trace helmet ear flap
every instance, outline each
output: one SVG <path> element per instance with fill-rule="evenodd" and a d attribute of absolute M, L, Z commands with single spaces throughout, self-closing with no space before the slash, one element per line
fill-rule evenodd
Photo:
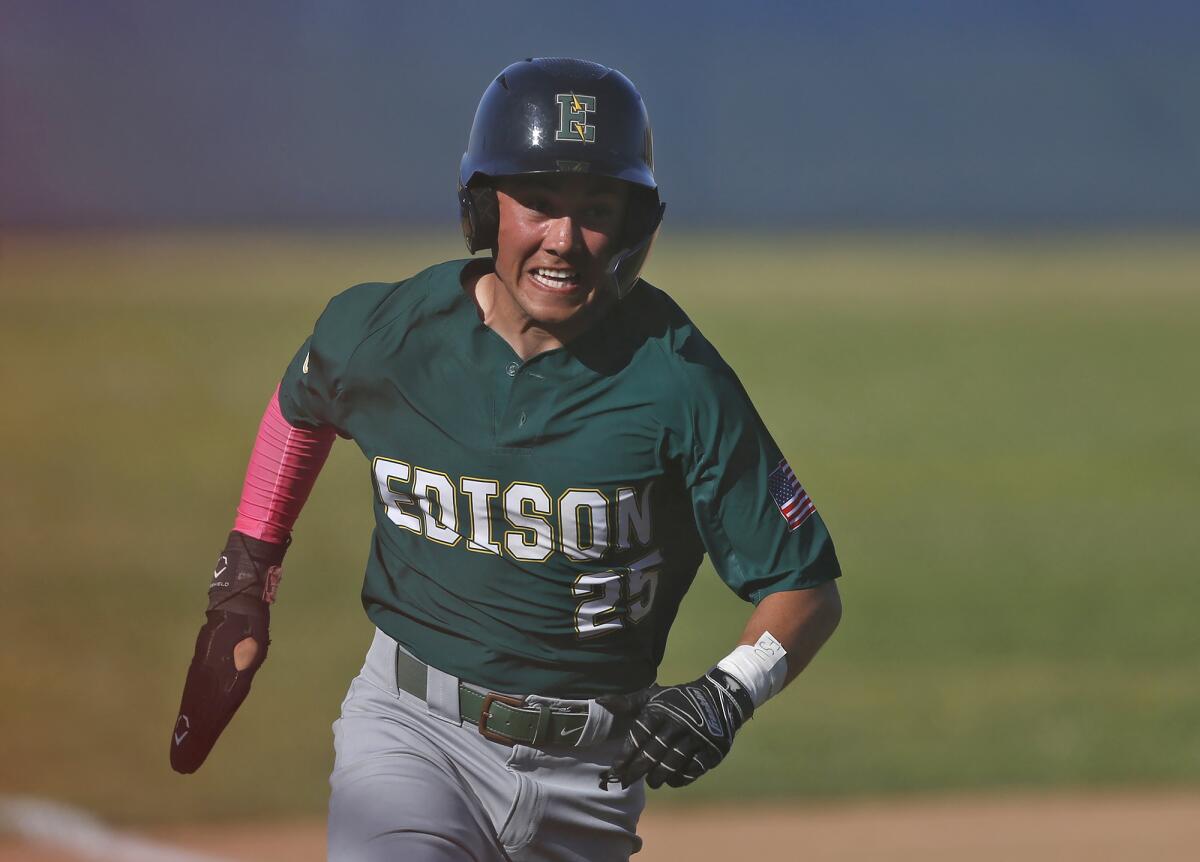
<path fill-rule="evenodd" d="M 626 209 L 625 221 L 622 231 L 622 246 L 628 248 L 638 245 L 648 236 L 653 234 L 658 228 L 663 216 L 664 205 L 659 202 L 657 191 L 633 186 Z"/>
<path fill-rule="evenodd" d="M 618 299 L 623 299 L 637 283 L 639 274 L 646 261 L 664 214 L 666 205 L 655 200 L 644 200 L 646 206 L 632 208 L 626 229 L 626 246 L 613 256 L 608 265 L 607 272 L 610 286 Z"/>
<path fill-rule="evenodd" d="M 460 215 L 462 228 L 468 251 L 472 254 L 484 248 L 496 248 L 499 221 L 498 200 L 494 189 L 486 185 L 469 187 L 460 185 L 459 190 Z"/>

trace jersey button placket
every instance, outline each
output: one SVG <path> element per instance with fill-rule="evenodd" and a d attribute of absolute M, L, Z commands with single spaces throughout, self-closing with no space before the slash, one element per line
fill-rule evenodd
<path fill-rule="evenodd" d="M 542 395 L 540 384 L 545 380 L 541 375 L 528 371 L 529 365 L 514 361 L 505 364 L 503 381 L 509 385 L 500 387 L 505 390 L 503 400 L 497 402 L 497 444 L 503 447 L 526 448 L 538 435 L 533 416 L 529 413 L 533 409 L 531 398 L 535 400 Z"/>
<path fill-rule="evenodd" d="M 522 373 L 522 363 L 513 360 L 505 363 L 502 367 L 502 373 L 499 379 L 497 388 L 494 419 L 495 425 L 495 437 L 497 445 L 504 446 L 508 444 L 514 425 L 511 409 L 513 403 L 514 391 L 519 385 L 523 377 Z"/>

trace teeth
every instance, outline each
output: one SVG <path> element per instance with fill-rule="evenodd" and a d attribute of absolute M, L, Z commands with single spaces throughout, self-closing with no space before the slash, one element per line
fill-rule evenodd
<path fill-rule="evenodd" d="M 576 272 L 572 269 L 561 269 L 537 268 L 534 273 L 542 277 L 562 281 L 570 280 L 576 277 Z"/>

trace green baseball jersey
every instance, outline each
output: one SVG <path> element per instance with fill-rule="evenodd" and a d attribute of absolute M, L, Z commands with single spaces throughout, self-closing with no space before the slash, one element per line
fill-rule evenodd
<path fill-rule="evenodd" d="M 483 324 L 460 279 L 469 259 L 436 265 L 403 282 L 361 284 L 333 298 L 283 376 L 278 399 L 284 418 L 297 427 L 330 426 L 357 443 L 369 461 L 376 523 L 361 597 L 369 619 L 427 663 L 496 691 L 579 697 L 630 691 L 653 682 L 677 608 L 707 551 L 720 577 L 741 597 L 755 603 L 772 592 L 810 587 L 840 575 L 830 535 L 729 367 L 670 297 L 644 282 L 571 344 L 523 361 L 499 335 Z"/>

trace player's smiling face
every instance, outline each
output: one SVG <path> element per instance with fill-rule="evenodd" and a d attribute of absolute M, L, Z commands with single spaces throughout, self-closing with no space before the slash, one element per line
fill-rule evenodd
<path fill-rule="evenodd" d="M 628 186 L 617 180 L 580 174 L 551 174 L 504 178 L 498 183 L 499 227 L 495 271 L 507 297 L 498 297 L 512 315 L 525 318 L 524 324 L 533 323 L 567 341 L 588 327 L 599 309 L 608 303 L 604 270 L 617 245 L 628 195 Z"/>

